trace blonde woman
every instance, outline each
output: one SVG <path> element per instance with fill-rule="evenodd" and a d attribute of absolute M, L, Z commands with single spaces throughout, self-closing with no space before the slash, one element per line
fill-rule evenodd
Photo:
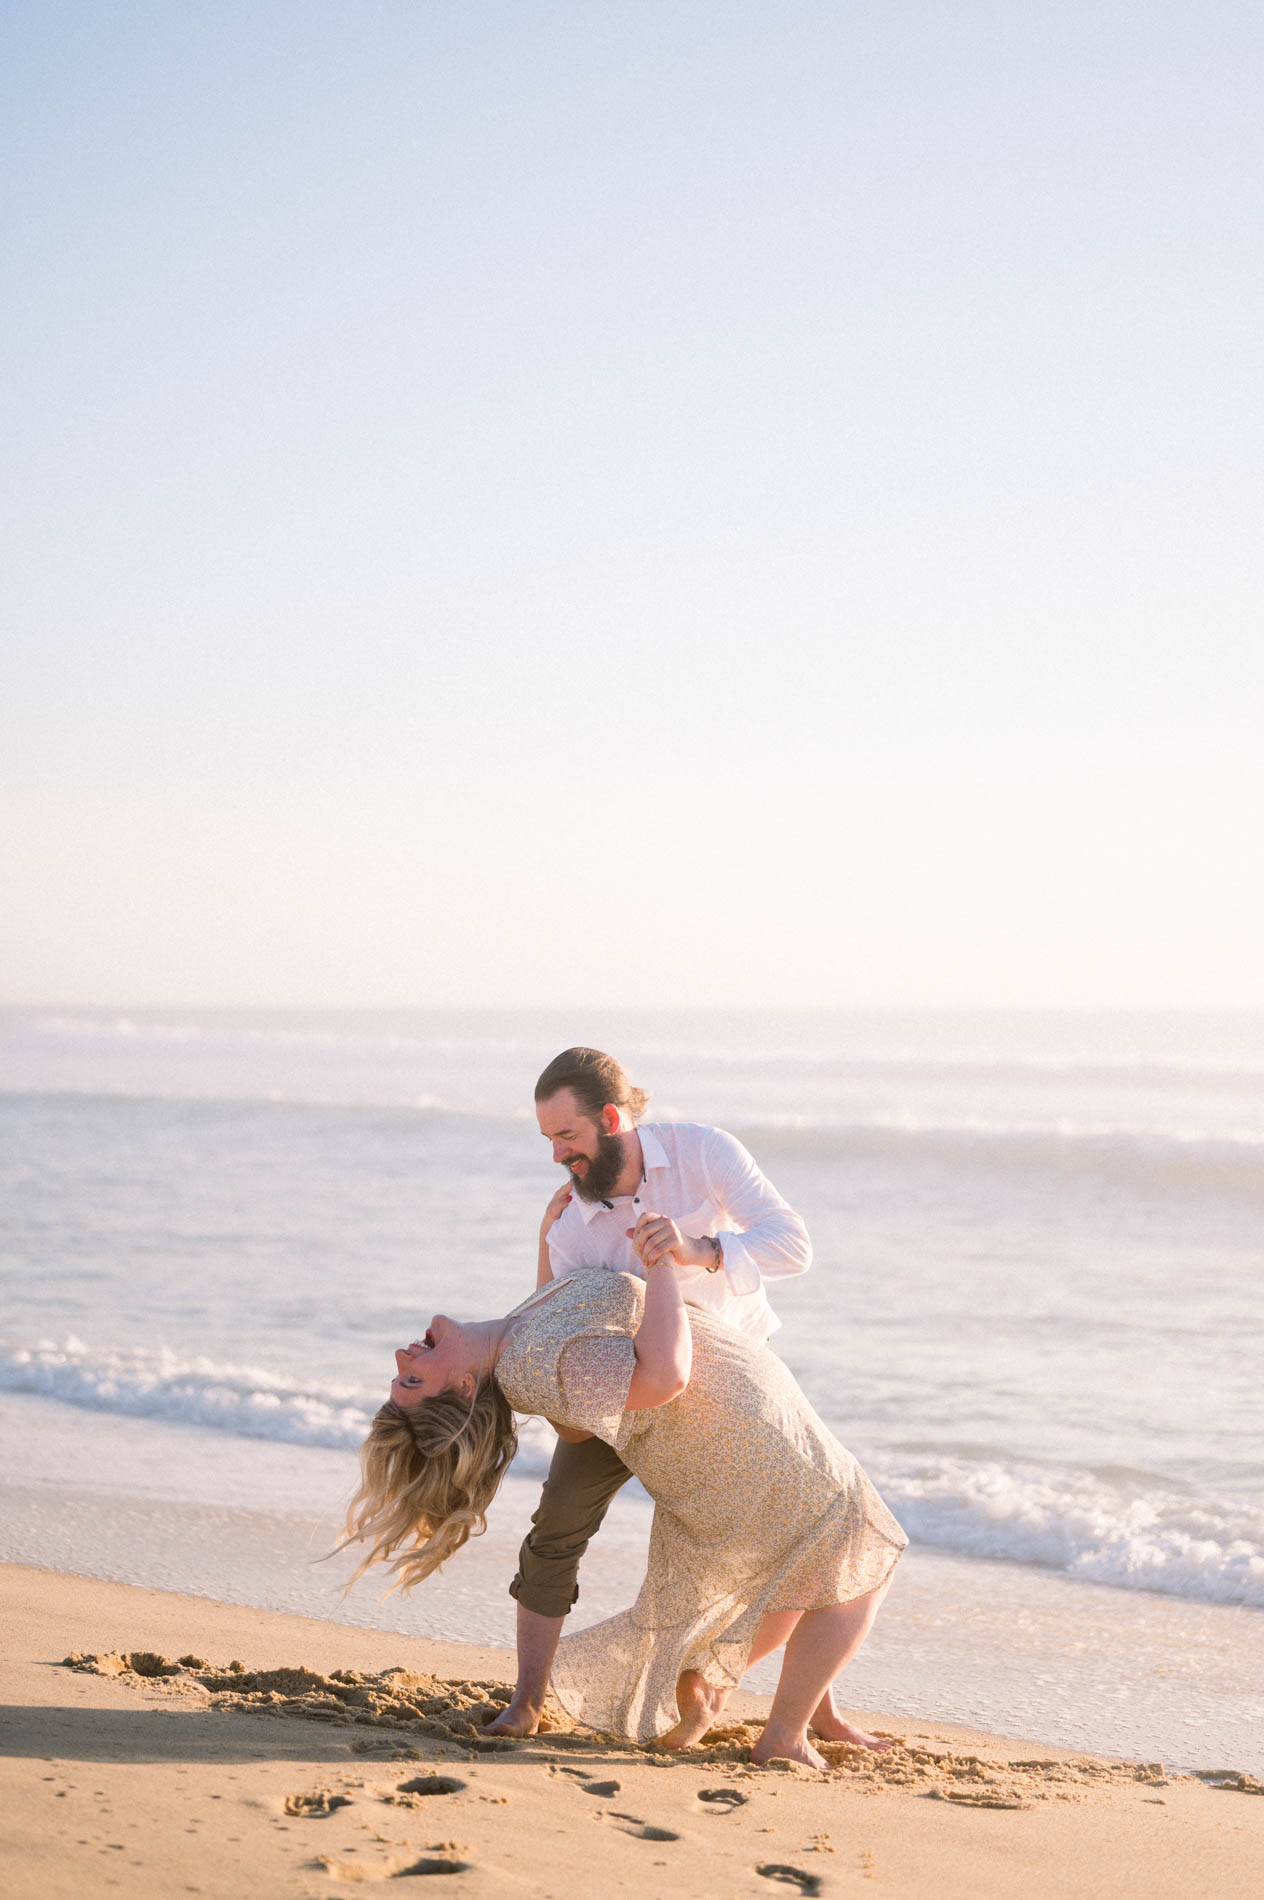
<path fill-rule="evenodd" d="M 631 1610 L 561 1641 L 552 1675 L 553 1691 L 570 1714 L 593 1729 L 680 1748 L 700 1740 L 749 1664 L 785 1644 L 784 1662 L 768 1721 L 751 1754 L 756 1763 L 779 1757 L 823 1767 L 808 1728 L 878 1749 L 886 1744 L 838 1720 L 829 1686 L 864 1640 L 907 1538 L 852 1457 L 826 1429 L 779 1358 L 702 1309 L 684 1305 L 670 1249 L 677 1233 L 669 1220 L 646 1213 L 634 1237 L 646 1278 L 589 1269 L 546 1284 L 505 1318 L 465 1324 L 437 1314 L 423 1338 L 395 1352 L 397 1375 L 361 1453 L 362 1479 L 348 1515 L 348 1537 L 369 1546 L 358 1573 L 381 1561 L 410 1589 L 485 1526 L 486 1512 L 516 1449 L 514 1412 L 543 1415 L 567 1438 L 595 1435 L 612 1445 L 655 1501 L 647 1576 Z"/>

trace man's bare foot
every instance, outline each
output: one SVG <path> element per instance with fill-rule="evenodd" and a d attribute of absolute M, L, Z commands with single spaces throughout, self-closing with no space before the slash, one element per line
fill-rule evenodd
<path fill-rule="evenodd" d="M 787 1759 L 820 1770 L 825 1770 L 828 1765 L 804 1734 L 799 1735 L 789 1734 L 778 1735 L 766 1727 L 751 1750 L 750 1759 L 756 1766 L 776 1759 Z"/>
<path fill-rule="evenodd" d="M 887 1752 L 895 1745 L 891 1739 L 873 1735 L 858 1728 L 845 1720 L 831 1709 L 827 1715 L 822 1715 L 819 1709 L 813 1716 L 810 1727 L 819 1739 L 830 1742 L 841 1742 L 879 1752 Z"/>
<path fill-rule="evenodd" d="M 682 1750 L 700 1741 L 724 1707 L 730 1693 L 727 1689 L 714 1687 L 697 1671 L 687 1670 L 679 1676 L 676 1688 L 676 1702 L 681 1719 L 675 1727 L 657 1739 L 657 1747 Z"/>
<path fill-rule="evenodd" d="M 485 1725 L 484 1733 L 519 1738 L 525 1738 L 533 1735 L 539 1730 L 542 1710 L 529 1702 L 514 1697 L 498 1716 Z"/>

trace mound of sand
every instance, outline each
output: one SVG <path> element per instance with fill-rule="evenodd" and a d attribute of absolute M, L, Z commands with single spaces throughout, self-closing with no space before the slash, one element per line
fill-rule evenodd
<path fill-rule="evenodd" d="M 247 1711 L 391 1733 L 350 1743 L 356 1753 L 373 1753 L 414 1737 L 451 1744 L 471 1755 L 574 1748 L 655 1760 L 663 1766 L 717 1767 L 749 1777 L 789 1773 L 811 1779 L 840 1779 L 871 1792 L 900 1789 L 968 1806 L 1022 1808 L 1040 1801 L 1082 1799 L 1111 1785 L 1168 1786 L 1163 1763 L 1132 1764 L 1087 1757 L 1000 1759 L 897 1739 L 887 1754 L 839 1742 L 818 1744 L 829 1766 L 825 1774 L 786 1761 L 755 1768 L 748 1760 L 759 1727 L 741 1721 L 716 1725 L 696 1748 L 675 1754 L 580 1730 L 560 1709 L 551 1711 L 541 1734 L 528 1743 L 485 1734 L 485 1726 L 509 1702 L 510 1686 L 500 1681 L 444 1679 L 396 1666 L 373 1674 L 348 1668 L 322 1673 L 303 1664 L 254 1670 L 238 1659 L 219 1666 L 192 1653 L 173 1660 L 150 1651 L 68 1654 L 65 1668 L 197 1696 L 212 1711 Z M 1216 1784 L 1246 1792 L 1264 1791 L 1251 1777 L 1227 1773 Z"/>

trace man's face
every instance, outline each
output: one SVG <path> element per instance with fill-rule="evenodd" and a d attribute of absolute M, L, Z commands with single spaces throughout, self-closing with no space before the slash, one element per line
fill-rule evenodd
<path fill-rule="evenodd" d="M 586 1113 L 572 1090 L 565 1088 L 536 1105 L 540 1130 L 552 1144 L 553 1160 L 570 1172 L 576 1191 L 582 1199 L 593 1202 L 610 1198 L 626 1160 L 624 1142 L 620 1134 L 608 1131 Z"/>

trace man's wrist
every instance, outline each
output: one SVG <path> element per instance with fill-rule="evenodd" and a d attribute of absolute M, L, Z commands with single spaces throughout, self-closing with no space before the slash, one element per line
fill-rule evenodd
<path fill-rule="evenodd" d="M 715 1236 L 702 1236 L 694 1243 L 701 1255 L 700 1263 L 708 1273 L 714 1273 L 722 1270 L 724 1266 L 724 1259 L 720 1240 Z"/>

